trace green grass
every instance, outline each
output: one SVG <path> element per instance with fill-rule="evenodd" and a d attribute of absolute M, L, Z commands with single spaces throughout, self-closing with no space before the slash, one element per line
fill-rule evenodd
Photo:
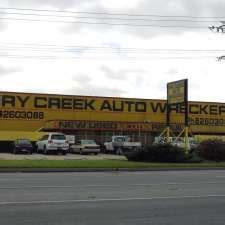
<path fill-rule="evenodd" d="M 146 169 L 175 168 L 179 169 L 180 168 L 225 168 L 225 162 L 215 163 L 151 163 L 133 162 L 121 160 L 0 160 L 0 169 L 3 168 L 81 168 L 79 169 L 86 168 L 88 169 L 93 168 L 105 168 L 109 169 L 110 168 L 115 169 L 124 168 L 141 169 L 146 168 Z"/>

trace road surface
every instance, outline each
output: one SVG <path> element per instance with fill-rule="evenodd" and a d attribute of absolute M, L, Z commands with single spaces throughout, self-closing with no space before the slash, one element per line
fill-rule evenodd
<path fill-rule="evenodd" d="M 180 225 L 198 225 L 202 224 L 206 225 L 225 224 L 225 171 L 167 171 L 138 172 L 86 173 L 0 173 L 0 225 L 7 225 L 75 225 L 140 225 L 150 224 L 159 225 L 163 224 Z"/>

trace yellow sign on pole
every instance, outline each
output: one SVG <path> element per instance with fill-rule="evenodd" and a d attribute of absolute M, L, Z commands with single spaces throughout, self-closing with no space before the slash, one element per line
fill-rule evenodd
<path fill-rule="evenodd" d="M 189 121 L 188 117 L 189 113 L 188 106 L 188 80 L 186 79 L 182 80 L 180 80 L 173 82 L 167 84 L 167 126 L 169 130 L 170 128 L 170 115 L 171 105 L 175 104 L 176 105 L 180 105 L 178 104 L 184 105 L 185 109 L 184 120 L 185 118 L 185 127 L 183 131 L 179 134 L 179 136 L 184 133 L 185 141 L 185 148 L 186 152 L 188 149 L 188 145 L 189 125 Z M 169 137 L 166 138 L 169 139 Z"/>
<path fill-rule="evenodd" d="M 186 80 L 181 80 L 173 82 L 167 84 L 167 90 L 168 104 L 173 104 L 184 103 L 185 101 L 185 90 Z"/>

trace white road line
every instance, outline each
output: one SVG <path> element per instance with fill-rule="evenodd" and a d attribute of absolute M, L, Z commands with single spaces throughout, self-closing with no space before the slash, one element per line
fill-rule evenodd
<path fill-rule="evenodd" d="M 223 198 L 225 197 L 225 195 L 191 195 L 187 196 L 161 196 L 157 197 L 141 198 L 119 198 L 93 199 L 83 199 L 65 200 L 49 200 L 31 201 L 17 201 L 19 202 L 14 201 L 4 202 L 0 202 L 0 206 L 4 205 L 8 205 L 33 204 L 59 204 L 74 203 L 93 202 L 107 202 L 126 201 L 131 201 L 146 200 L 150 200 L 177 199 L 197 198 L 214 198 L 218 197 Z"/>

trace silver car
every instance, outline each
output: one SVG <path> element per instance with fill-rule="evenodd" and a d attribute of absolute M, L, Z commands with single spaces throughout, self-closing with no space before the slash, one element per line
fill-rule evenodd
<path fill-rule="evenodd" d="M 97 143 L 93 140 L 81 140 L 76 143 L 76 144 L 71 146 L 71 152 L 83 154 L 87 154 L 92 153 L 96 155 L 100 152 L 100 146 L 96 144 Z"/>

